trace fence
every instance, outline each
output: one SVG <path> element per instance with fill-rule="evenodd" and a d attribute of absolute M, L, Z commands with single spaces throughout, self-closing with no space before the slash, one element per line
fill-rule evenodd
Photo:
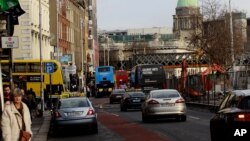
<path fill-rule="evenodd" d="M 204 104 L 214 105 L 218 105 L 221 101 L 228 91 L 235 89 L 246 89 L 250 88 L 250 73 L 247 71 L 237 71 L 239 72 L 235 72 L 235 78 L 232 77 L 234 76 L 233 72 L 228 72 L 224 74 L 218 73 L 213 73 L 206 76 L 203 76 L 199 74 L 193 75 L 189 75 L 188 74 L 186 78 L 182 78 L 172 77 L 171 79 L 167 79 L 167 88 L 179 90 L 185 98 L 187 102 L 196 102 Z M 234 78 L 235 80 L 234 86 L 233 87 L 233 82 Z"/>

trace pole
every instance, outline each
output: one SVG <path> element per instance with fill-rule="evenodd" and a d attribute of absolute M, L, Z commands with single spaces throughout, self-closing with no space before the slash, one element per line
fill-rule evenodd
<path fill-rule="evenodd" d="M 107 37 L 107 45 L 108 57 L 108 67 L 109 65 L 109 50 L 110 52 L 109 45 L 109 37 Z"/>
<path fill-rule="evenodd" d="M 14 85 L 12 72 L 14 71 L 12 71 L 13 67 L 13 60 L 12 55 L 13 57 L 12 52 L 12 48 L 10 48 L 8 49 L 9 55 L 9 69 L 10 83 L 10 88 L 12 93 L 14 90 Z M 10 15 L 7 15 L 7 23 L 13 22 L 12 21 L 13 15 L 12 14 L 8 14 Z M 7 36 L 12 36 L 12 33 L 11 32 L 7 32 Z"/>
<path fill-rule="evenodd" d="M 82 83 L 82 88 L 84 88 L 84 57 L 83 52 L 84 48 L 83 43 L 83 32 L 82 34 L 83 30 L 83 20 L 81 17 L 80 22 L 80 29 L 81 27 L 80 35 L 80 39 L 81 37 L 80 42 L 81 46 L 80 51 L 81 49 L 81 55 L 82 69 L 82 75 L 81 73 L 82 77 L 82 81 L 81 79 Z"/>
<path fill-rule="evenodd" d="M 233 22 L 232 15 L 231 4 L 231 0 L 229 0 L 229 5 L 230 19 L 230 29 L 231 43 L 231 57 L 233 65 L 232 67 L 233 73 L 233 90 L 235 87 L 236 82 L 235 84 L 236 77 L 235 70 L 235 65 L 234 50 L 234 44 L 233 29 Z"/>
<path fill-rule="evenodd" d="M 1 104 L 0 102 L 1 106 L 1 109 L 0 110 L 3 111 L 4 109 L 4 100 L 3 89 L 2 85 L 3 87 L 2 79 L 2 75 L 0 75 L 0 98 L 1 102 L 0 100 Z M 0 74 L 2 74 L 1 66 L 1 62 L 0 65 Z"/>
<path fill-rule="evenodd" d="M 106 45 L 103 46 L 104 52 L 104 67 L 106 64 L 106 58 L 105 55 L 106 57 L 105 51 Z"/>
<path fill-rule="evenodd" d="M 40 53 L 40 88 L 41 104 L 41 110 L 43 114 L 44 108 L 44 102 L 43 87 L 43 65 L 42 61 L 43 57 L 42 52 L 42 7 L 41 0 L 39 0 L 39 33 L 40 31 L 39 35 L 40 35 L 39 41 Z"/>
<path fill-rule="evenodd" d="M 56 44 L 58 46 L 56 47 L 57 51 L 56 49 L 57 53 L 57 59 L 59 62 L 59 8 L 60 4 L 58 3 L 61 1 L 57 0 L 57 5 L 56 3 L 57 7 L 57 37 L 56 35 L 57 39 L 56 43 L 57 42 Z"/>

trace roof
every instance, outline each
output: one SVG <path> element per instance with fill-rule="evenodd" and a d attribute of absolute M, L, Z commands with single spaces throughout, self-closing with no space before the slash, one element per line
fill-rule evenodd
<path fill-rule="evenodd" d="M 178 0 L 177 6 L 178 8 L 181 7 L 198 7 L 198 0 Z"/>
<path fill-rule="evenodd" d="M 250 89 L 247 89 L 243 90 L 236 90 L 232 91 L 235 92 L 236 95 L 239 95 L 250 96 Z"/>

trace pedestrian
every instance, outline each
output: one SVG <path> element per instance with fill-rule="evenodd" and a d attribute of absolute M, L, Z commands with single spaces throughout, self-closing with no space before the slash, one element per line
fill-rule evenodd
<path fill-rule="evenodd" d="M 89 86 L 86 86 L 87 94 L 88 99 L 90 96 L 90 90 Z"/>
<path fill-rule="evenodd" d="M 10 87 L 8 84 L 6 87 L 5 85 L 3 89 L 4 99 L 4 103 L 6 104 L 10 104 L 10 100 L 11 92 Z"/>
<path fill-rule="evenodd" d="M 23 130 L 28 132 L 32 136 L 31 126 L 31 122 L 30 113 L 28 107 L 22 101 L 22 95 L 23 97 L 21 90 L 18 88 L 16 88 L 11 96 L 11 101 L 9 105 L 6 105 L 2 115 L 1 122 L 2 136 L 4 141 L 19 141 L 20 135 L 20 130 Z"/>

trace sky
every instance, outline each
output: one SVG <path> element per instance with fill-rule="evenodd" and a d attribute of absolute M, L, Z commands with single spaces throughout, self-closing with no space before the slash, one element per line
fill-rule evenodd
<path fill-rule="evenodd" d="M 98 30 L 115 30 L 119 29 L 119 30 L 135 28 L 142 28 L 163 27 L 172 27 L 173 21 L 173 15 L 175 15 L 175 9 L 177 5 L 178 0 L 97 0 L 97 20 Z M 232 9 L 236 9 L 241 11 L 245 11 L 247 13 L 247 17 L 250 17 L 250 0 L 231 0 Z M 228 4 L 230 0 L 220 0 L 223 5 Z"/>

